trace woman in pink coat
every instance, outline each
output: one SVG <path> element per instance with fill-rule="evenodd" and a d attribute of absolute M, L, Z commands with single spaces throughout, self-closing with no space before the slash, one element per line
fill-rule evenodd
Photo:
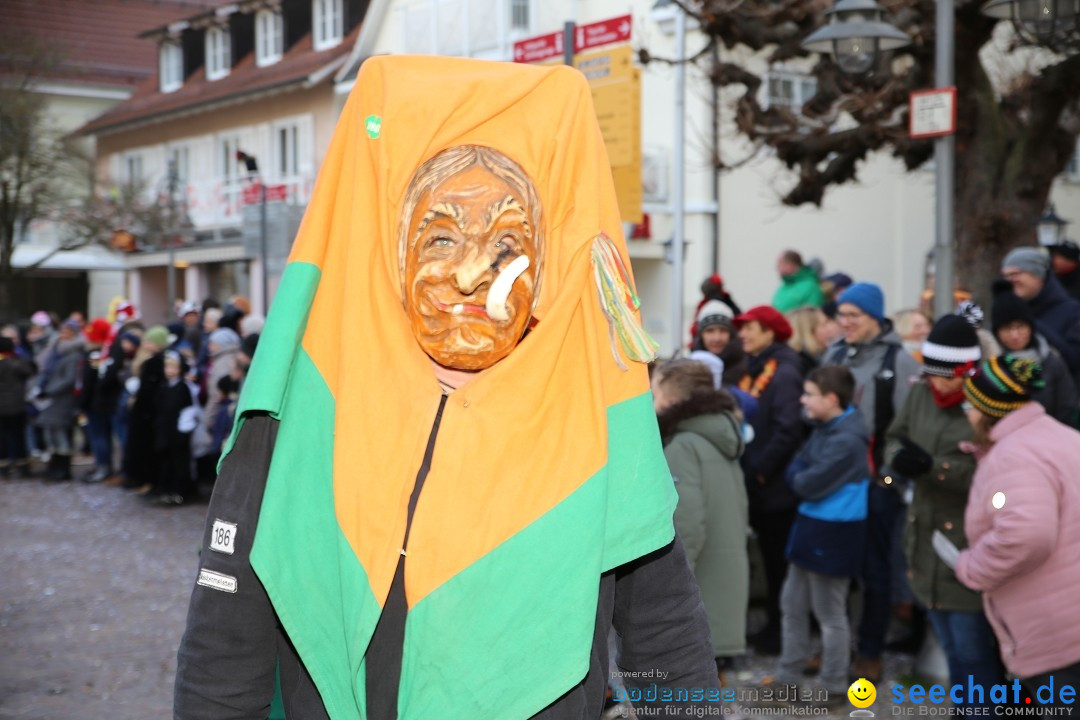
<path fill-rule="evenodd" d="M 965 514 L 965 525 L 969 548 L 959 553 L 955 569 L 960 582 L 983 593 L 985 611 L 999 640 L 1004 665 L 1026 685 L 1033 701 L 1059 706 L 1062 685 L 1080 686 L 1080 457 L 1080 433 L 1050 417 L 1030 396 L 1042 386 L 1041 367 L 1036 361 L 1007 355 L 983 361 L 980 374 L 966 380 L 964 387 L 968 417 L 975 430 L 976 444 L 987 450 L 974 475 Z M 1035 691 L 1048 683 L 1053 675 L 1053 693 Z"/>

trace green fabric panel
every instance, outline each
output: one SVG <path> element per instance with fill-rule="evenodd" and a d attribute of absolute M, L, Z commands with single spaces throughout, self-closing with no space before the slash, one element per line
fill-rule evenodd
<path fill-rule="evenodd" d="M 281 622 L 317 686 L 331 719 L 363 717 L 363 655 L 381 610 L 369 586 L 365 572 L 340 529 L 334 509 L 332 466 L 334 443 L 334 399 L 308 354 L 298 349 L 282 404 L 281 420 L 251 556 L 251 564 L 266 589 Z"/>
<path fill-rule="evenodd" d="M 398 713 L 400 720 L 530 717 L 579 682 L 587 672 L 595 626 L 599 577 L 613 558 L 633 559 L 668 544 L 674 536 L 672 517 L 676 496 L 661 448 L 650 394 L 610 407 L 608 415 L 612 452 L 607 465 L 558 505 L 439 588 L 409 611 Z M 530 617 L 544 618 L 542 623 L 530 623 Z"/>
<path fill-rule="evenodd" d="M 651 391 L 608 407 L 608 472 L 614 480 L 607 492 L 606 532 L 601 571 L 606 571 L 644 555 L 671 542 L 674 537 L 673 515 L 678 499 L 663 452 Z"/>
<path fill-rule="evenodd" d="M 479 718 L 521 718 L 530 717 L 586 676 L 590 654 L 599 584 L 606 470 L 602 470 L 560 504 L 444 584 L 408 612 L 398 720 L 475 720 Z M 545 619 L 540 623 L 529 622 L 533 615 Z"/>
<path fill-rule="evenodd" d="M 219 465 L 232 449 L 245 413 L 256 410 L 269 412 L 272 416 L 279 419 L 294 360 L 294 350 L 299 351 L 313 299 L 321 277 L 321 269 L 313 264 L 301 262 L 291 262 L 285 268 L 263 331 L 259 339 L 259 348 L 272 348 L 272 351 L 256 352 L 237 405 L 232 432 L 224 444 Z"/>

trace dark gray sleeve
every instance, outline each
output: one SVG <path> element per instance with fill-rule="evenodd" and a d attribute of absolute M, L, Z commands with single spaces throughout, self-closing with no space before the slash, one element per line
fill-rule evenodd
<path fill-rule="evenodd" d="M 265 415 L 248 416 L 215 484 L 207 516 L 197 579 L 190 601 L 186 628 L 179 647 L 174 700 L 174 717 L 178 720 L 243 720 L 267 717 L 275 688 L 278 624 L 271 603 L 248 561 L 254 537 L 278 425 L 277 421 Z M 220 531 L 217 544 L 211 541 L 216 522 Z M 223 522 L 236 526 L 234 532 Z"/>
<path fill-rule="evenodd" d="M 671 544 L 617 569 L 613 626 L 619 637 L 618 676 L 613 679 L 613 685 L 623 687 L 636 707 L 664 707 L 665 717 L 690 717 L 690 708 L 719 707 L 720 688 L 707 619 L 696 582 L 690 570 L 681 541 L 677 537 Z"/>

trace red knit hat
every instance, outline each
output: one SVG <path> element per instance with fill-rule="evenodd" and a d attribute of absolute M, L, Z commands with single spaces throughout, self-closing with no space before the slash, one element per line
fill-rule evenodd
<path fill-rule="evenodd" d="M 765 328 L 771 330 L 774 334 L 776 342 L 784 343 L 793 335 L 792 327 L 782 313 L 770 306 L 763 305 L 754 307 L 734 318 L 735 328 L 741 328 L 747 321 L 757 321 Z"/>

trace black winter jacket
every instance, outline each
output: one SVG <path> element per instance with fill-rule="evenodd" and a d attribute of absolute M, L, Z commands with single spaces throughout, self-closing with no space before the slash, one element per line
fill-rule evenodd
<path fill-rule="evenodd" d="M 280 624 L 271 603 L 248 561 L 279 423 L 265 415 L 249 415 L 232 450 L 223 464 L 208 511 L 199 571 L 228 579 L 225 590 L 196 584 L 191 597 L 186 630 L 179 647 L 174 699 L 175 720 L 240 720 L 266 718 L 274 692 L 276 675 L 280 676 L 283 703 L 288 720 L 322 720 L 328 717 L 316 687 Z M 650 690 L 650 686 L 702 688 L 720 695 L 705 612 L 679 539 L 668 546 L 599 576 L 599 596 L 589 670 L 580 682 L 535 716 L 539 720 L 594 720 L 600 718 L 608 685 L 609 631 L 614 628 L 619 641 L 618 666 L 627 674 L 614 680 L 624 687 Z M 703 713 L 720 715 L 720 702 L 634 703 L 653 706 L 650 714 L 668 717 L 700 717 Z M 214 523 L 225 517 L 236 522 L 231 553 L 210 551 Z M 666 680 L 657 677 L 657 671 L 668 673 Z"/>
<path fill-rule="evenodd" d="M 798 354 L 786 344 L 774 343 L 756 356 L 750 358 L 749 375 L 752 381 L 760 376 L 771 359 L 777 361 L 775 374 L 759 397 L 758 411 L 752 422 L 754 437 L 747 447 L 742 459 L 751 512 L 778 512 L 794 509 L 799 501 L 785 481 L 785 470 L 804 439 L 805 429 L 802 419 L 800 399 L 802 392 L 802 363 Z"/>
<path fill-rule="evenodd" d="M 26 384 L 28 380 L 34 373 L 34 366 L 30 360 L 15 354 L 0 358 L 0 416 L 9 416 L 20 415 L 26 412 Z"/>
<path fill-rule="evenodd" d="M 1059 351 L 1074 378 L 1080 387 L 1080 302 L 1070 297 L 1055 277 L 1051 275 L 1047 279 L 1040 293 L 1028 302 L 1035 317 L 1036 330 L 1046 338 L 1049 343 Z"/>

